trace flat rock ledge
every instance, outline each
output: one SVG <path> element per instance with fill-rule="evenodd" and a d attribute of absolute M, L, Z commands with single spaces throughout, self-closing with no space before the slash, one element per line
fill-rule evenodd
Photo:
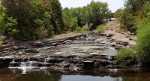
<path fill-rule="evenodd" d="M 72 34 L 66 34 L 57 36 L 50 39 L 47 39 L 35 41 L 22 42 L 18 41 L 12 42 L 9 41 L 4 44 L 0 48 L 0 68 L 9 67 L 19 67 L 25 64 L 27 66 L 34 66 L 34 68 L 40 68 L 47 67 L 47 68 L 59 71 L 76 71 L 87 70 L 98 69 L 102 68 L 109 69 L 121 68 L 117 63 L 115 57 L 115 55 L 100 54 L 100 55 L 92 53 L 91 54 L 91 55 L 84 56 L 76 55 L 62 55 L 58 54 L 54 55 L 46 55 L 50 53 L 47 53 L 45 53 L 48 49 L 48 52 L 49 52 L 50 49 L 52 54 L 53 50 L 57 49 L 66 45 L 68 45 L 72 44 L 72 41 L 81 39 L 85 39 L 89 41 L 91 41 L 89 42 L 85 42 L 90 45 L 90 44 L 92 40 L 93 41 L 96 42 L 96 46 L 98 44 L 103 45 L 107 45 L 107 42 L 105 42 L 105 39 L 101 40 L 99 38 L 105 38 L 109 41 L 108 45 L 117 49 L 118 49 L 130 46 L 129 45 L 127 42 L 119 42 L 112 39 L 111 36 L 107 36 L 107 34 L 95 34 L 98 38 L 93 38 L 88 39 L 86 35 L 88 34 L 79 34 L 81 33 L 76 34 L 70 33 Z M 92 49 L 98 50 L 101 48 L 94 47 L 93 45 Z M 44 53 L 46 54 L 44 55 L 40 55 L 41 51 L 41 49 Z M 84 49 L 86 49 L 89 51 L 88 49 L 84 47 Z M 73 43 L 77 43 L 79 42 L 75 42 Z M 76 49 L 78 48 L 73 48 Z M 82 50 L 81 53 L 83 52 Z"/>

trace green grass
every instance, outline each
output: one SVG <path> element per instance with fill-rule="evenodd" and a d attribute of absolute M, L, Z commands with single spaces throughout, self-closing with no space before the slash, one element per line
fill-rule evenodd
<path fill-rule="evenodd" d="M 84 33 L 89 31 L 89 28 L 84 26 L 85 27 L 77 27 L 75 31 L 76 32 L 80 33 Z"/>
<path fill-rule="evenodd" d="M 77 27 L 75 31 L 76 32 L 82 33 L 89 32 L 90 31 L 88 27 L 84 26 L 85 27 Z M 106 24 L 100 24 L 102 25 L 98 25 L 96 29 L 97 32 L 104 32 L 104 29 L 105 31 L 108 27 L 107 28 Z"/>
<path fill-rule="evenodd" d="M 118 51 L 117 59 L 118 61 L 131 60 L 136 58 L 136 51 L 132 48 L 123 48 Z"/>
<path fill-rule="evenodd" d="M 103 31 L 107 29 L 107 28 L 106 24 L 102 24 L 98 26 L 97 25 L 96 31 L 99 32 L 105 32 Z"/>
<path fill-rule="evenodd" d="M 119 66 L 122 67 L 127 67 L 131 65 L 136 64 L 138 61 L 138 56 L 139 58 L 137 51 L 133 48 L 123 48 L 119 50 L 118 53 L 117 57 L 115 58 L 118 60 L 116 60 Z"/>

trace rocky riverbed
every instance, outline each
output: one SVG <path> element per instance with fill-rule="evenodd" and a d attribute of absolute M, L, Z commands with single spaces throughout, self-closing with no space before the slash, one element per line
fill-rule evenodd
<path fill-rule="evenodd" d="M 118 67 L 116 61 L 115 62 L 115 57 L 117 53 L 117 49 L 131 46 L 127 43 L 129 42 L 124 42 L 120 41 L 120 42 L 113 40 L 111 36 L 104 33 L 88 32 L 90 33 L 78 34 L 72 34 L 62 35 L 49 39 L 35 41 L 21 42 L 20 41 L 10 42 L 9 41 L 5 43 L 4 44 L 1 48 L 0 51 L 0 66 L 3 67 L 8 67 L 13 68 L 22 67 L 27 66 L 25 67 L 40 68 L 47 67 L 56 70 L 65 70 L 63 69 L 74 71 L 78 71 L 84 69 L 103 68 L 114 68 Z"/>

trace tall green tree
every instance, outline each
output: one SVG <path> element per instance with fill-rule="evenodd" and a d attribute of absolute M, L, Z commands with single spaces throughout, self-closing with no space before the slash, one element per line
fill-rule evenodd
<path fill-rule="evenodd" d="M 35 26 L 36 28 L 34 21 L 33 9 L 32 2 L 31 0 L 30 1 L 26 0 L 13 0 L 9 1 L 5 0 L 2 0 L 2 2 L 7 11 L 6 12 L 9 17 L 12 17 L 17 20 L 16 32 L 16 36 L 17 38 L 26 39 L 30 39 L 34 38 L 32 39 L 36 38 L 34 37 L 35 35 L 34 30 L 36 29 Z"/>
<path fill-rule="evenodd" d="M 17 25 L 16 19 L 13 18 L 8 16 L 6 12 L 6 10 L 4 6 L 0 3 L 0 33 L 4 35 L 9 35 L 7 34 L 11 35 L 15 34 L 16 30 L 15 31 L 16 23 Z"/>
<path fill-rule="evenodd" d="M 25 40 L 37 39 L 39 38 L 48 37 L 55 33 L 55 34 L 59 34 L 59 33 L 63 32 L 64 28 L 64 24 L 63 22 L 62 15 L 61 6 L 58 0 L 12 0 L 10 1 L 6 0 L 2 0 L 2 5 L 3 3 L 4 8 L 6 8 L 6 12 L 7 16 L 11 18 L 16 20 L 15 32 L 14 37 L 18 39 Z"/>
<path fill-rule="evenodd" d="M 107 18 L 108 11 L 109 13 L 108 6 L 106 3 L 98 2 L 92 2 L 90 3 L 92 4 L 88 5 L 90 12 L 91 18 L 91 22 L 95 25 L 102 24 L 103 22 L 103 20 L 106 16 Z"/>
<path fill-rule="evenodd" d="M 47 6 L 49 11 L 51 12 L 49 13 L 51 16 L 51 21 L 54 28 L 54 32 L 57 34 L 61 33 L 64 29 L 64 25 L 62 15 L 62 9 L 60 4 L 58 0 L 47 0 L 48 4 Z"/>

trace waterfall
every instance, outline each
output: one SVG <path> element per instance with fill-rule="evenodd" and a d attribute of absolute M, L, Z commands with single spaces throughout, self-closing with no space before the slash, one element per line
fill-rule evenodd
<path fill-rule="evenodd" d="M 27 72 L 27 64 L 25 62 L 21 62 L 21 63 L 20 67 L 17 68 L 22 70 L 22 74 L 26 74 Z"/>

